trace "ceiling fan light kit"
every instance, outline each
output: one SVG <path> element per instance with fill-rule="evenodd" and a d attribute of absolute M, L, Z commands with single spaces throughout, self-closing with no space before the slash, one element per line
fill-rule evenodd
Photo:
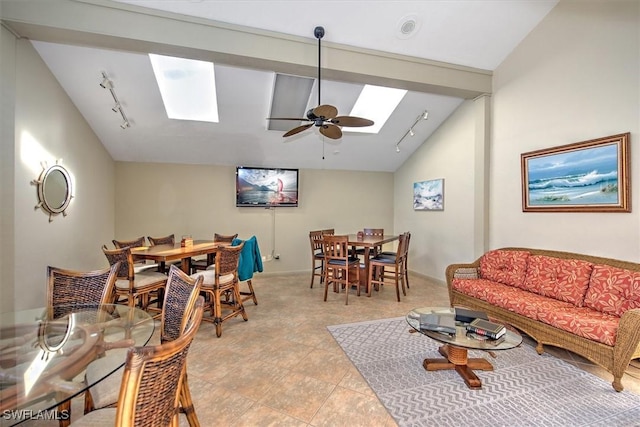
<path fill-rule="evenodd" d="M 314 28 L 314 35 L 318 41 L 318 106 L 307 111 L 306 118 L 285 118 L 271 117 L 266 120 L 291 120 L 303 122 L 309 122 L 289 130 L 282 137 L 288 137 L 299 133 L 314 126 L 318 128 L 320 133 L 324 136 L 331 139 L 340 139 L 342 135 L 341 127 L 362 127 L 374 125 L 374 121 L 363 118 L 351 116 L 338 116 L 338 112 L 337 108 L 331 105 L 323 105 L 321 102 L 321 40 L 325 34 L 324 28 L 320 26 Z"/>

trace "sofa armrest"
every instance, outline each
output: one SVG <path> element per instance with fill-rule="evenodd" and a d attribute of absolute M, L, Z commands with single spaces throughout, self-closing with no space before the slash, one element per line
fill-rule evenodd
<path fill-rule="evenodd" d="M 613 385 L 616 390 L 622 390 L 622 384 L 616 384 L 616 380 L 622 377 L 632 357 L 638 352 L 640 345 L 640 308 L 628 310 L 621 316 L 619 323 L 614 350 L 614 364 L 613 369 L 614 381 Z"/>
<path fill-rule="evenodd" d="M 448 288 L 451 289 L 453 279 L 462 273 L 463 275 L 458 277 L 471 278 L 478 278 L 479 270 L 479 262 L 472 263 L 468 263 L 452 264 L 447 267 L 445 272 L 447 284 Z M 472 276 L 475 271 L 475 277 Z"/>

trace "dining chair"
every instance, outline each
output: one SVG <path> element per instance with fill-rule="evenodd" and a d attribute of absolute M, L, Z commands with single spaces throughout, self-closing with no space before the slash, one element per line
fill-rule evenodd
<path fill-rule="evenodd" d="M 113 239 L 112 242 L 115 248 L 131 247 L 132 248 L 138 247 L 142 247 L 146 246 L 146 238 L 143 236 L 139 237 L 139 238 L 131 240 L 119 240 Z M 150 269 L 158 268 L 158 263 L 151 263 L 146 260 L 134 260 L 134 268 L 135 272 L 139 272 Z"/>
<path fill-rule="evenodd" d="M 205 270 L 213 265 L 215 261 L 215 254 L 208 254 L 206 258 L 202 259 L 192 260 L 191 265 L 191 272 L 192 274 L 198 271 Z M 225 243 L 232 244 L 233 240 L 237 238 L 238 234 L 229 235 L 225 235 L 214 233 L 214 243 Z"/>
<path fill-rule="evenodd" d="M 163 245 L 175 245 L 175 237 L 174 233 L 169 235 L 160 237 L 155 237 L 147 236 L 150 246 Z M 176 265 L 181 263 L 181 260 L 175 260 L 173 261 L 169 261 L 167 266 L 163 261 L 159 263 L 158 271 L 160 271 L 167 274 L 171 265 Z"/>
<path fill-rule="evenodd" d="M 324 260 L 322 242 L 322 236 L 327 235 L 335 235 L 335 229 L 324 229 L 320 230 L 310 231 L 309 237 L 311 248 L 312 273 L 310 287 L 313 288 L 315 277 L 319 277 L 320 283 L 323 283 L 323 264 Z"/>
<path fill-rule="evenodd" d="M 109 268 L 86 272 L 60 268 L 51 266 L 47 266 L 47 319 L 57 319 L 71 313 L 76 309 L 88 306 L 94 307 L 102 304 L 113 303 L 115 299 L 114 288 L 120 263 L 116 262 Z"/>
<path fill-rule="evenodd" d="M 348 244 L 348 236 L 344 235 L 324 235 L 322 240 L 323 244 L 324 263 L 323 274 L 325 287 L 324 292 L 324 301 L 327 301 L 328 289 L 330 284 L 334 286 L 334 291 L 340 292 L 343 287 L 346 293 L 345 304 L 348 304 L 348 296 L 352 285 L 356 285 L 357 295 L 360 296 L 360 263 L 357 257 L 350 256 Z"/>
<path fill-rule="evenodd" d="M 51 320 L 61 318 L 79 309 L 90 307 L 95 307 L 105 304 L 113 303 L 115 299 L 114 288 L 120 263 L 116 262 L 109 268 L 87 272 L 60 268 L 51 266 L 47 266 L 47 289 L 46 318 Z M 58 412 L 71 414 L 71 401 L 58 405 Z M 68 425 L 68 420 L 60 419 L 60 427 Z"/>
<path fill-rule="evenodd" d="M 380 255 L 371 258 L 369 262 L 368 281 L 368 295 L 370 296 L 373 287 L 379 288 L 380 285 L 384 285 L 386 279 L 392 279 L 394 283 L 396 291 L 397 301 L 400 302 L 400 284 L 402 288 L 403 295 L 406 296 L 404 262 L 405 249 L 407 238 L 406 232 L 399 236 L 399 244 L 398 244 L 395 257 L 384 256 Z M 393 268 L 393 272 L 389 273 L 389 268 Z"/>
<path fill-rule="evenodd" d="M 238 286 L 240 287 L 242 283 L 246 283 L 248 291 L 239 290 L 243 303 L 248 300 L 252 300 L 254 305 L 258 305 L 257 297 L 253 287 L 252 280 L 254 273 L 263 271 L 263 264 L 256 235 L 250 238 L 245 240 L 234 238 L 231 245 L 236 246 L 240 244 L 245 244 L 241 252 L 240 252 L 238 268 Z M 232 292 L 226 292 L 228 296 Z"/>
<path fill-rule="evenodd" d="M 201 291 L 205 293 L 208 307 L 204 308 L 209 310 L 211 316 L 205 316 L 203 320 L 214 323 L 216 328 L 216 334 L 219 338 L 222 333 L 222 323 L 231 318 L 240 315 L 246 322 L 248 319 L 239 290 L 238 270 L 240 254 L 244 246 L 244 242 L 236 246 L 224 246 L 218 249 L 215 257 L 214 268 L 198 272 L 191 275 L 191 277 L 203 277 L 203 281 Z M 223 302 L 223 298 L 228 292 L 232 294 L 231 298 L 227 299 Z M 222 312 L 224 306 L 225 312 Z"/>
<path fill-rule="evenodd" d="M 189 348 L 202 320 L 204 300 L 199 296 L 195 304 L 195 309 L 189 319 L 183 334 L 174 340 L 164 342 L 156 346 L 134 347 L 128 350 L 117 401 L 116 407 L 100 409 L 88 413 L 70 424 L 75 427 L 99 426 L 139 427 L 152 426 L 179 426 L 180 403 L 186 369 L 186 364 Z"/>
<path fill-rule="evenodd" d="M 405 250 L 403 256 L 403 267 L 405 284 L 407 289 L 411 288 L 409 284 L 408 269 L 408 255 L 410 242 L 411 232 L 405 232 L 406 237 L 405 246 Z M 397 254 L 395 251 L 385 251 L 380 253 L 381 256 L 395 258 Z"/>
<path fill-rule="evenodd" d="M 363 236 L 374 236 L 382 238 L 384 235 L 384 228 L 363 228 Z M 373 251 L 370 251 L 370 257 L 376 256 L 381 250 L 383 246 L 377 246 L 373 248 Z M 364 255 L 366 251 L 365 248 L 355 248 L 355 252 L 356 256 L 359 255 Z"/>
<path fill-rule="evenodd" d="M 202 284 L 202 278 L 192 278 L 175 266 L 171 266 L 169 271 L 162 309 L 160 328 L 160 343 L 165 343 L 178 339 L 185 331 L 188 321 L 192 317 Z M 99 382 L 85 393 L 85 414 L 94 410 L 115 406 L 118 401 L 118 392 L 122 377 L 123 367 L 116 372 L 106 377 L 103 381 Z M 185 373 L 181 390 L 180 405 L 181 409 L 186 415 L 191 427 L 200 426 L 195 411 Z M 87 382 L 92 383 L 106 375 L 105 369 L 108 369 L 115 364 L 102 359 L 98 359 L 90 364 L 86 371 Z M 123 353 L 115 351 L 108 357 L 119 358 L 125 358 Z"/>
<path fill-rule="evenodd" d="M 161 272 L 153 271 L 144 271 L 136 273 L 133 266 L 133 258 L 129 247 L 110 249 L 103 245 L 102 250 L 111 265 L 120 262 L 119 268 L 117 270 L 117 279 L 115 283 L 115 291 L 117 297 L 126 297 L 127 304 L 131 307 L 135 307 L 136 303 L 139 303 L 142 309 L 151 312 L 156 312 L 159 317 L 162 307 L 149 307 L 153 302 L 151 299 L 151 295 L 155 294 L 158 305 L 161 305 L 159 300 L 161 296 L 167 281 L 167 276 Z"/>

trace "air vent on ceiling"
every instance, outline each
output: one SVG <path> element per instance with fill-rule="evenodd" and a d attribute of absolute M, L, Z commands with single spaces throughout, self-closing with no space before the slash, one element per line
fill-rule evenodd
<path fill-rule="evenodd" d="M 302 118 L 306 117 L 306 111 L 315 79 L 283 74 L 276 74 L 274 81 L 274 86 L 271 107 L 269 117 L 280 117 Z M 288 131 L 291 127 L 291 122 L 282 120 L 269 120 L 267 130 Z"/>

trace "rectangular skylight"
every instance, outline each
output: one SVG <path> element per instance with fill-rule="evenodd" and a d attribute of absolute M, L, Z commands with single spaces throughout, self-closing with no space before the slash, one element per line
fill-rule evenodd
<path fill-rule="evenodd" d="M 149 54 L 150 59 L 168 117 L 173 119 L 212 122 L 216 123 L 219 121 L 215 81 L 214 64 L 210 62 L 173 57 Z"/>
<path fill-rule="evenodd" d="M 365 85 L 352 110 L 349 116 L 354 116 L 369 119 L 374 121 L 374 126 L 363 127 L 343 128 L 344 131 L 352 132 L 371 133 L 378 133 L 408 91 L 406 90 L 377 86 L 369 85 Z"/>

